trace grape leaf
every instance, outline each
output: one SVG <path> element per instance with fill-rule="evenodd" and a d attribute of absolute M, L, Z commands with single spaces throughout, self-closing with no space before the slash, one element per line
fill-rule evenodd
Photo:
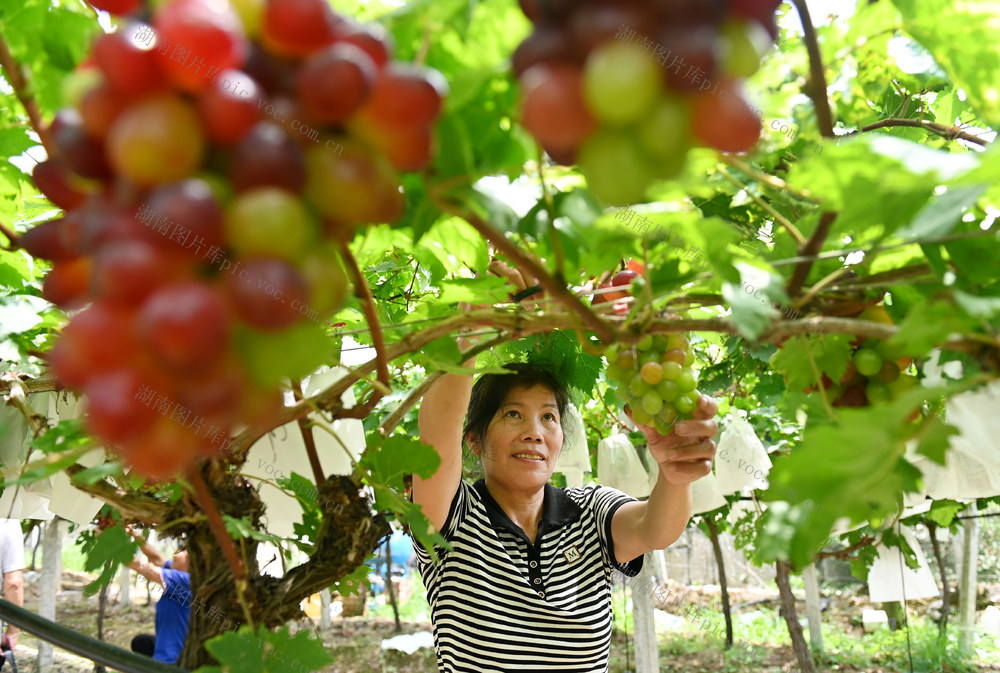
<path fill-rule="evenodd" d="M 204 666 L 197 669 L 197 673 L 227 673 L 234 670 L 243 673 L 298 673 L 318 670 L 335 660 L 324 648 L 322 641 L 313 638 L 307 629 L 291 636 L 288 625 L 273 633 L 261 625 L 256 631 L 245 625 L 237 632 L 227 632 L 206 642 L 205 647 L 222 665 L 218 666 Z"/>

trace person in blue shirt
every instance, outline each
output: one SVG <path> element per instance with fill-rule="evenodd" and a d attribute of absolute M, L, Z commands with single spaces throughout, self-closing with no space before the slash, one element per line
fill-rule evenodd
<path fill-rule="evenodd" d="M 129 526 L 125 528 L 141 545 L 141 549 L 148 562 L 135 559 L 127 566 L 151 582 L 162 586 L 163 594 L 156 604 L 155 635 L 141 634 L 132 639 L 131 650 L 170 664 L 176 663 L 182 652 L 189 628 L 191 597 L 190 575 L 188 571 L 188 552 L 182 545 L 170 560 L 166 559 L 140 535 Z"/>

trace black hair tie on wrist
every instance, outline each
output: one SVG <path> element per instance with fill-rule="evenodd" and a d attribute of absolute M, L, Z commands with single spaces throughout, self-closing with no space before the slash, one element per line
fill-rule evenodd
<path fill-rule="evenodd" d="M 542 287 L 537 284 L 527 288 L 513 295 L 512 300 L 516 303 L 518 303 L 524 299 L 538 292 L 542 291 Z"/>

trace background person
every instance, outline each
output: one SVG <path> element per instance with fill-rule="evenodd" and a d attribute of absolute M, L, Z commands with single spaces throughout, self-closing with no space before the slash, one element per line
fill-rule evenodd
<path fill-rule="evenodd" d="M 182 544 L 169 561 L 130 526 L 126 526 L 126 531 L 140 542 L 140 547 L 148 562 L 136 559 L 126 565 L 147 579 L 162 586 L 163 592 L 156 605 L 155 635 L 141 634 L 134 637 L 131 644 L 131 650 L 170 664 L 176 663 L 182 652 L 189 628 L 191 595 L 188 553 Z"/>
<path fill-rule="evenodd" d="M 19 520 L 13 519 L 0 518 L 0 569 L 3 575 L 3 598 L 16 606 L 23 607 L 23 585 L 24 549 L 22 532 Z M 9 623 L 0 639 L 0 649 L 7 650 L 14 650 L 18 640 L 19 628 Z"/>

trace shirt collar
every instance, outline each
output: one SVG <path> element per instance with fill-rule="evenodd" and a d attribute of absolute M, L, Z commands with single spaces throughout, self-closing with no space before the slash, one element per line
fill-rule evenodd
<path fill-rule="evenodd" d="M 582 508 L 567 495 L 564 490 L 546 483 L 544 487 L 543 504 L 543 511 L 538 531 L 539 535 L 558 528 L 576 521 L 582 513 Z M 494 529 L 505 529 L 514 534 L 524 536 L 522 529 L 511 521 L 489 492 L 484 479 L 479 479 L 474 486 L 483 499 L 488 516 Z"/>

